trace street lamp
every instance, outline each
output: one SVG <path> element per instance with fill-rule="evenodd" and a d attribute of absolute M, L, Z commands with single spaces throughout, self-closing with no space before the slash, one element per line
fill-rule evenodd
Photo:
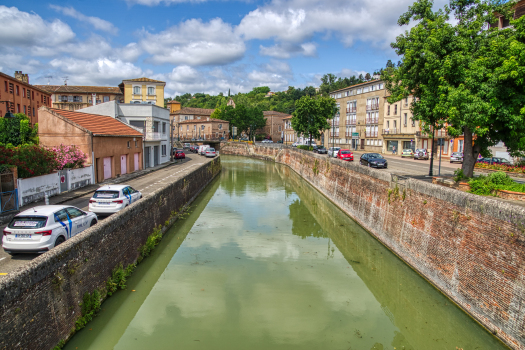
<path fill-rule="evenodd" d="M 332 156 L 334 151 L 335 145 L 335 118 L 339 111 L 339 108 L 336 106 L 333 107 L 334 117 L 332 121 Z"/>

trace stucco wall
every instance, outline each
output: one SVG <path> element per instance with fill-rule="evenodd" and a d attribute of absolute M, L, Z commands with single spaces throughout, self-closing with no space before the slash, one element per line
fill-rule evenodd
<path fill-rule="evenodd" d="M 103 159 L 106 157 L 112 157 L 112 177 L 122 174 L 121 163 L 121 155 L 127 155 L 127 173 L 130 173 L 134 171 L 134 154 L 139 152 L 139 170 L 141 170 L 143 162 L 142 161 L 142 138 L 138 137 L 111 137 L 93 136 L 93 150 L 95 155 L 96 177 L 96 182 L 100 182 L 104 180 L 104 174 Z M 129 149 L 127 145 L 128 141 L 131 144 Z"/>
<path fill-rule="evenodd" d="M 0 281 L 0 349 L 51 349 L 62 339 L 68 338 L 75 325 L 76 320 L 81 316 L 81 305 L 84 294 L 99 290 L 103 292 L 114 268 L 121 264 L 125 266 L 136 261 L 139 255 L 138 248 L 142 246 L 155 227 L 162 225 L 171 217 L 173 211 L 178 212 L 185 205 L 192 201 L 220 171 L 220 159 L 216 157 L 175 182 L 163 186 L 150 195 L 74 237 L 59 246 L 34 259 L 26 266 Z"/>
<path fill-rule="evenodd" d="M 289 166 L 365 228 L 374 236 L 485 327 L 514 349 L 525 349 L 525 226 L 523 220 L 525 210 L 523 206 L 492 198 L 479 196 L 413 179 L 395 182 L 387 170 L 377 170 L 280 145 L 230 144 L 222 144 L 221 154 L 249 156 L 278 162 Z"/>

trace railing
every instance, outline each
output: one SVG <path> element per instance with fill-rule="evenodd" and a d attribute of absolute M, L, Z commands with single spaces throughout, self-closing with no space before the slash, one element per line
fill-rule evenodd
<path fill-rule="evenodd" d="M 379 120 L 378 118 L 366 118 L 366 124 L 378 124 Z"/>
<path fill-rule="evenodd" d="M 355 113 L 357 112 L 357 108 L 352 106 L 353 107 L 348 107 L 346 110 L 347 113 Z"/>
<path fill-rule="evenodd" d="M 167 139 L 167 135 L 166 133 L 154 132 L 146 132 L 145 136 L 145 140 L 148 141 L 153 141 Z"/>
<path fill-rule="evenodd" d="M 339 132 L 337 132 L 336 131 L 335 136 L 333 132 L 330 132 L 330 137 L 335 137 L 333 136 L 338 137 L 339 137 Z"/>
<path fill-rule="evenodd" d="M 398 133 L 398 129 L 396 128 L 392 128 L 394 129 L 384 129 L 382 132 L 382 134 L 396 134 Z"/>
<path fill-rule="evenodd" d="M 370 103 L 372 104 L 367 104 L 366 109 L 368 111 L 372 110 L 376 110 L 379 109 L 379 104 L 377 103 Z"/>
<path fill-rule="evenodd" d="M 378 137 L 378 132 L 376 131 L 367 131 L 366 133 L 366 137 Z"/>
<path fill-rule="evenodd" d="M 2 213 L 11 211 L 15 211 L 19 209 L 18 197 L 18 193 L 16 188 L 15 190 L 11 191 L 1 192 L 0 195 L 0 213 Z"/>
<path fill-rule="evenodd" d="M 347 119 L 346 122 L 347 125 L 356 125 L 357 121 L 356 119 Z"/>
<path fill-rule="evenodd" d="M 333 120 L 331 124 L 333 126 L 339 126 L 339 121 L 335 121 Z"/>

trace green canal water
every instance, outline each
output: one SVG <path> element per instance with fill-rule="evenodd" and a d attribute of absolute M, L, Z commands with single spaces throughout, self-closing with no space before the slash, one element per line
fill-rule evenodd
<path fill-rule="evenodd" d="M 98 316 L 68 342 L 65 350 L 138 349 L 362 349 L 401 349 L 486 350 L 507 349 L 503 345 L 373 238 L 363 229 L 286 166 L 246 158 L 221 156 L 223 171 L 192 205 L 191 214 L 171 228 L 151 257 L 145 259 L 128 281 L 126 290 L 118 292 L 104 303 Z"/>

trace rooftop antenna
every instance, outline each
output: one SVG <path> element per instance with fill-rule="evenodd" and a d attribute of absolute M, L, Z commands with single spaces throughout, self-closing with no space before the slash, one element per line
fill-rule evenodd
<path fill-rule="evenodd" d="M 50 75 L 49 76 L 45 76 L 46 79 L 47 77 L 48 81 L 47 85 L 50 85 L 50 79 L 51 79 L 54 77 Z"/>
<path fill-rule="evenodd" d="M 67 84 L 68 76 L 64 76 L 66 77 L 63 77 L 64 81 L 64 85 L 67 86 Z"/>

